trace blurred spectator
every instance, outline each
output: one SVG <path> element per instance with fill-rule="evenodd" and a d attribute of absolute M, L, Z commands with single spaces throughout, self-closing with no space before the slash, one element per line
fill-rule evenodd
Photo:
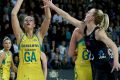
<path fill-rule="evenodd" d="M 120 23 L 118 21 L 116 25 L 117 31 L 117 43 L 119 46 L 120 40 Z"/>
<path fill-rule="evenodd" d="M 53 23 L 62 23 L 63 19 L 62 20 L 62 16 L 61 16 L 56 13 L 53 15 L 52 22 Z M 54 4 L 58 7 L 59 7 L 59 4 Z"/>
<path fill-rule="evenodd" d="M 72 35 L 70 31 L 68 30 L 70 30 L 68 26 L 66 29 L 66 43 L 68 47 L 71 37 L 71 35 Z"/>
<path fill-rule="evenodd" d="M 52 50 L 51 53 L 51 57 L 49 61 L 48 62 L 48 67 L 50 68 L 57 69 L 61 69 L 61 65 L 60 54 L 59 48 L 55 48 L 55 51 Z"/>
<path fill-rule="evenodd" d="M 52 21 L 53 23 L 57 22 L 58 23 L 62 23 L 62 21 L 63 21 L 61 16 L 56 13 L 53 15 Z"/>
<path fill-rule="evenodd" d="M 20 26 L 22 26 L 24 18 L 28 15 L 25 13 L 25 9 L 20 9 L 20 13 L 18 17 L 20 22 Z"/>
<path fill-rule="evenodd" d="M 7 4 L 4 8 L 4 12 L 10 15 L 12 8 L 10 2 L 7 2 L 9 3 L 5 3 Z"/>
<path fill-rule="evenodd" d="M 118 52 L 120 55 L 120 44 L 118 47 Z"/>
<path fill-rule="evenodd" d="M 59 46 L 63 38 L 62 37 L 62 31 L 60 25 L 58 23 L 57 28 L 57 32 L 55 37 L 56 45 Z"/>
<path fill-rule="evenodd" d="M 16 4 L 17 0 L 11 0 L 12 5 L 14 6 Z"/>
<path fill-rule="evenodd" d="M 45 52 L 48 56 L 51 50 L 50 49 L 50 45 L 49 45 L 47 37 L 46 36 L 43 40 L 42 49 L 43 47 L 43 52 Z"/>
<path fill-rule="evenodd" d="M 3 37 L 4 36 L 9 36 L 11 39 L 12 34 L 11 36 L 12 32 L 12 29 L 9 21 L 5 21 L 2 25 L 2 33 L 1 31 Z"/>
<path fill-rule="evenodd" d="M 19 61 L 19 56 L 18 55 L 20 54 L 14 54 L 13 56 L 13 60 L 16 67 L 18 67 Z M 16 80 L 17 75 L 16 73 L 14 78 L 16 79 L 14 80 Z M 14 75 L 14 74 L 13 73 L 13 75 Z"/>
<path fill-rule="evenodd" d="M 58 46 L 60 47 L 58 47 L 60 51 L 60 58 L 61 62 L 64 62 L 66 53 L 66 46 L 65 48 L 66 42 L 64 41 L 62 41 L 61 45 Z"/>
<path fill-rule="evenodd" d="M 10 20 L 9 15 L 6 11 L 3 16 L 3 22 L 5 23 L 7 20 L 9 23 Z"/>
<path fill-rule="evenodd" d="M 17 54 L 18 54 L 18 47 L 16 39 L 14 39 L 13 42 L 13 46 L 14 52 L 12 53 Z"/>

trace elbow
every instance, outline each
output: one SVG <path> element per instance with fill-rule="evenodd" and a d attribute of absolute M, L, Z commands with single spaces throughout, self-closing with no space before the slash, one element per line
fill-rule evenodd
<path fill-rule="evenodd" d="M 68 55 L 71 57 L 73 57 L 77 56 L 78 51 L 73 49 L 72 49 L 68 51 Z"/>
<path fill-rule="evenodd" d="M 66 19 L 70 16 L 69 14 L 65 12 L 66 13 L 64 13 L 60 15 Z"/>
<path fill-rule="evenodd" d="M 50 21 L 51 21 L 51 17 L 48 17 L 47 20 Z"/>
<path fill-rule="evenodd" d="M 16 16 L 18 14 L 14 11 L 12 11 L 11 14 L 11 16 Z"/>
<path fill-rule="evenodd" d="M 50 15 L 46 17 L 47 20 L 51 20 L 51 15 Z"/>
<path fill-rule="evenodd" d="M 70 44 L 68 51 L 68 55 L 71 57 L 73 57 L 75 55 L 76 51 L 74 44 L 72 42 L 74 41 L 71 41 Z"/>
<path fill-rule="evenodd" d="M 71 57 L 73 57 L 73 52 L 69 50 L 68 52 L 68 56 Z"/>
<path fill-rule="evenodd" d="M 52 21 L 51 20 L 51 17 L 47 17 L 44 19 L 48 22 Z"/>
<path fill-rule="evenodd" d="M 70 53 L 68 53 L 69 58 L 70 57 L 72 57 L 74 56 Z"/>

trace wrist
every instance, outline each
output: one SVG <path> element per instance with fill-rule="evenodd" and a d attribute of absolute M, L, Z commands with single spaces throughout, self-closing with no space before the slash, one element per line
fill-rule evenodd
<path fill-rule="evenodd" d="M 52 3 L 48 6 L 53 9 L 55 7 L 57 7 Z"/>
<path fill-rule="evenodd" d="M 114 60 L 114 64 L 119 63 L 119 61 L 118 60 Z"/>

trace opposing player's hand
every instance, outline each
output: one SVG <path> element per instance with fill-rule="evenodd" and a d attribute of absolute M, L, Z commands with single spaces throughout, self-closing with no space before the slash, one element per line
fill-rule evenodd
<path fill-rule="evenodd" d="M 112 73 L 114 70 L 119 71 L 120 69 L 120 64 L 118 62 L 114 62 L 113 67 L 111 71 Z"/>
<path fill-rule="evenodd" d="M 46 4 L 41 8 L 49 7 L 52 7 L 54 4 L 53 5 L 52 0 L 44 0 L 42 1 Z"/>

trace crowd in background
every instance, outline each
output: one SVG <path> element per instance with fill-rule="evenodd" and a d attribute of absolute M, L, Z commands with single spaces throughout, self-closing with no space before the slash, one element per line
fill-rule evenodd
<path fill-rule="evenodd" d="M 47 56 L 48 60 L 48 68 L 53 69 L 70 69 L 74 67 L 74 63 L 71 57 L 68 56 L 68 50 L 69 44 L 72 34 L 73 31 L 75 27 L 71 25 L 71 24 L 53 11 L 51 10 L 52 15 L 51 24 L 50 23 L 49 29 L 43 41 L 42 47 L 43 53 L 44 51 Z M 53 0 L 53 3 L 57 6 L 69 13 L 72 16 L 80 20 L 83 20 L 86 12 L 87 11 L 91 8 L 94 7 L 102 10 L 109 15 L 110 20 L 110 24 L 108 30 L 107 29 L 108 34 L 115 43 L 117 44 L 118 48 L 119 49 L 120 49 L 119 44 L 120 46 L 120 4 L 118 0 Z M 18 55 L 18 46 L 16 42 L 15 35 L 14 37 L 11 25 L 11 11 L 16 2 L 16 0 L 0 0 L 0 49 L 2 49 L 2 40 L 5 36 L 9 36 L 11 39 L 13 43 L 11 50 L 13 54 L 14 61 L 16 65 L 17 67 L 19 62 Z M 36 21 L 36 30 L 38 30 L 41 23 L 44 18 L 44 11 L 41 7 L 43 6 L 43 4 L 42 0 L 24 0 L 24 2 L 22 5 L 18 15 L 21 27 L 25 16 L 27 15 L 34 16 Z"/>

